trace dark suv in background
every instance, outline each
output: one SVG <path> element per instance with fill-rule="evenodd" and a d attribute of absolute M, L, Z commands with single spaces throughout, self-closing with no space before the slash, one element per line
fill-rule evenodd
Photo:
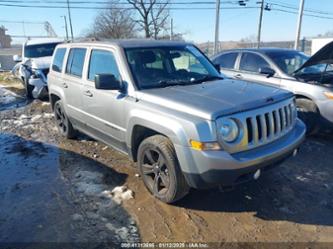
<path fill-rule="evenodd" d="M 238 79 L 247 80 L 251 82 L 257 82 L 282 88 L 293 92 L 296 97 L 296 101 L 299 117 L 306 123 L 307 127 L 308 133 L 313 133 L 321 127 L 332 127 L 333 121 L 333 42 L 324 47 L 314 55 L 310 57 L 303 53 L 295 50 L 275 48 L 247 49 L 238 49 L 225 51 L 217 55 L 212 58 L 213 63 L 219 65 L 222 73 L 230 77 Z"/>

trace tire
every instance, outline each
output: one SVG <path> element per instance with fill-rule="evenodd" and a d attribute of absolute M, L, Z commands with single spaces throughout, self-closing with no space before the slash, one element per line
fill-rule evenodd
<path fill-rule="evenodd" d="M 26 95 L 27 99 L 34 99 L 33 95 L 32 94 L 33 88 L 34 90 L 34 86 L 30 85 L 27 80 L 24 80 L 25 89 L 26 91 Z"/>
<path fill-rule="evenodd" d="M 181 171 L 174 148 L 170 140 L 164 136 L 160 135 L 154 135 L 143 140 L 139 147 L 137 156 L 138 160 L 138 166 L 140 174 L 148 191 L 161 201 L 167 203 L 172 203 L 184 197 L 189 192 L 189 187 Z"/>
<path fill-rule="evenodd" d="M 54 105 L 54 112 L 56 124 L 58 129 L 62 136 L 63 136 L 69 139 L 75 138 L 77 134 L 76 130 L 73 127 L 64 110 L 63 105 L 61 100 L 58 100 Z"/>
<path fill-rule="evenodd" d="M 308 99 L 302 98 L 298 98 L 300 99 L 296 99 L 296 104 L 297 108 L 298 116 L 305 124 L 307 128 L 307 134 L 310 135 L 315 134 L 318 130 L 319 111 L 315 103 L 312 101 Z"/>

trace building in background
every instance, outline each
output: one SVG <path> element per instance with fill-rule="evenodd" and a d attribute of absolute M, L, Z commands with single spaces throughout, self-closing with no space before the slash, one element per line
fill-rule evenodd
<path fill-rule="evenodd" d="M 311 55 L 315 54 L 315 53 L 327 44 L 333 41 L 333 37 L 322 37 L 318 38 L 313 38 L 312 40 L 311 51 Z"/>
<path fill-rule="evenodd" d="M 6 34 L 7 29 L 3 26 L 0 26 L 0 48 L 10 48 L 11 46 L 11 42 L 12 40 L 10 36 Z"/>

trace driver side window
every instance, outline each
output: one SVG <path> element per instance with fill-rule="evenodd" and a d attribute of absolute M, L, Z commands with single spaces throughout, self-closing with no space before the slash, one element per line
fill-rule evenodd
<path fill-rule="evenodd" d="M 89 80 L 94 81 L 96 73 L 97 74 L 112 74 L 114 75 L 116 79 L 121 80 L 120 74 L 114 56 L 110 51 L 94 49 L 91 53 L 89 66 L 88 77 Z"/>
<path fill-rule="evenodd" d="M 259 73 L 259 69 L 267 67 L 270 68 L 270 66 L 267 62 L 266 60 L 265 60 L 260 56 L 256 54 L 252 53 L 243 53 L 241 57 L 240 65 L 238 70 L 251 72 L 255 73 Z"/>

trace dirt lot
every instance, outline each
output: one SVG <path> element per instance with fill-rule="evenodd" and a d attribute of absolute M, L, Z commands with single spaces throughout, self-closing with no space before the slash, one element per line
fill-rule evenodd
<path fill-rule="evenodd" d="M 114 242 L 127 241 L 162 242 L 166 241 L 227 242 L 333 242 L 333 136 L 329 133 L 308 138 L 303 145 L 297 157 L 289 159 L 282 165 L 274 170 L 268 172 L 257 181 L 236 187 L 233 191 L 222 193 L 215 189 L 202 191 L 192 190 L 188 196 L 174 205 L 166 205 L 156 200 L 146 191 L 133 163 L 125 156 L 105 146 L 82 135 L 76 140 L 66 140 L 58 136 L 49 104 L 38 100 L 30 102 L 19 96 L 15 96 L 7 103 L 0 103 L 0 159 L 0 242 L 24 242 L 39 241 L 72 242 Z M 2 93 L 5 87 L 21 95 L 20 85 L 2 81 Z"/>

